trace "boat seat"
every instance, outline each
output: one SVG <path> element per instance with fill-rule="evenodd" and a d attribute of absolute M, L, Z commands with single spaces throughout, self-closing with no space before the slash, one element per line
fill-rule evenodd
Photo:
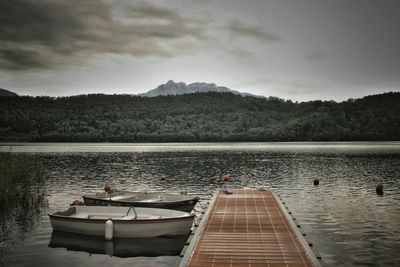
<path fill-rule="evenodd" d="M 148 220 L 152 220 L 161 219 L 162 217 L 163 216 L 157 215 L 151 215 L 145 216 L 147 215 L 143 216 L 139 215 L 137 218 L 137 219 Z"/>
<path fill-rule="evenodd" d="M 129 216 L 124 216 L 119 219 L 126 220 L 134 220 L 135 218 L 135 216 L 133 215 L 127 215 Z"/>
<path fill-rule="evenodd" d="M 116 201 L 125 199 L 136 198 L 134 195 L 123 195 L 119 196 L 115 196 L 111 198 L 111 200 Z"/>
<path fill-rule="evenodd" d="M 153 216 L 148 216 L 147 220 L 148 219 L 159 219 L 163 218 L 159 215 L 151 215 Z"/>
<path fill-rule="evenodd" d="M 68 217 L 79 218 L 83 219 L 87 219 L 89 218 L 89 214 L 87 213 L 76 213 L 71 215 Z"/>
<path fill-rule="evenodd" d="M 148 199 L 142 200 L 139 202 L 157 202 L 162 201 L 162 198 L 151 198 L 153 199 Z"/>

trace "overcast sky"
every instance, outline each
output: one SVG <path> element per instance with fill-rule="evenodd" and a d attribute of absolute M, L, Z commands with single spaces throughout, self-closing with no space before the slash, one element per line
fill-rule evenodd
<path fill-rule="evenodd" d="M 400 0 L 183 0 L 151 1 L 113 0 L 0 0 L 0 87 L 24 95 L 42 95 L 59 96 L 92 93 L 118 94 L 122 93 L 135 94 L 147 91 L 171 79 L 177 82 L 210 82 L 239 91 L 300 101 L 320 99 L 340 101 L 388 91 L 400 91 Z"/>

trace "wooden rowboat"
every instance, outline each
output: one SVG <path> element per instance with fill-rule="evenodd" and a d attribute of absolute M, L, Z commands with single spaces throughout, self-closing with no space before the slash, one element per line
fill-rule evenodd
<path fill-rule="evenodd" d="M 96 236 L 105 236 L 107 240 L 116 237 L 122 237 L 135 238 L 165 236 L 189 234 L 194 219 L 194 215 L 185 212 L 173 210 L 148 208 L 120 207 L 90 206 L 71 206 L 66 210 L 49 214 L 50 219 L 53 230 Z"/>
<path fill-rule="evenodd" d="M 107 192 L 97 193 L 93 195 L 86 195 L 82 196 L 84 200 L 84 205 L 95 206 L 121 206 L 130 207 L 128 206 L 153 208 L 168 209 L 178 210 L 188 212 L 192 211 L 199 200 L 199 197 L 187 195 L 166 193 L 162 192 L 133 192 L 117 190 L 113 190 L 111 193 Z"/>

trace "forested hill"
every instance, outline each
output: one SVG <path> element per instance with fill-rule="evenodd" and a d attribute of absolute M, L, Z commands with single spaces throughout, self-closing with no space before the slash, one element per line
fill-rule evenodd
<path fill-rule="evenodd" d="M 365 140 L 400 140 L 400 93 L 391 93 L 369 96 L 355 100 L 351 99 L 343 103 L 316 101 L 296 103 L 273 97 L 267 98 L 244 97 L 228 93 L 209 92 L 174 96 L 145 97 L 124 95 L 85 95 L 59 98 L 43 97 L 0 97 L 0 141 L 41 141 L 108 142 L 190 142 L 213 141 L 305 141 L 309 140 L 320 141 Z"/>
<path fill-rule="evenodd" d="M 7 97 L 10 96 L 18 96 L 16 93 L 3 89 L 0 88 L 0 97 L 7 96 Z"/>

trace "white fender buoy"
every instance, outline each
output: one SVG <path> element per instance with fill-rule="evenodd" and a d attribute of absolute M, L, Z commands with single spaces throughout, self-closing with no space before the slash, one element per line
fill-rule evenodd
<path fill-rule="evenodd" d="M 113 239 L 113 223 L 111 219 L 108 219 L 105 224 L 105 238 L 108 242 L 109 241 Z"/>

